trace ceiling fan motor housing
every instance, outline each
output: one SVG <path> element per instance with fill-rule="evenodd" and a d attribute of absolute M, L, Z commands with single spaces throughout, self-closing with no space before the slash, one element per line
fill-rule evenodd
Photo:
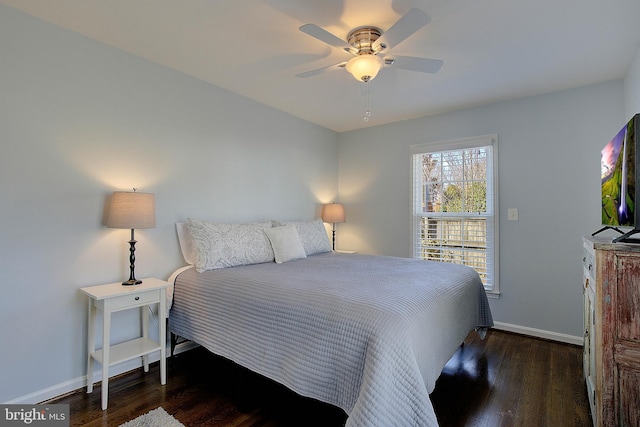
<path fill-rule="evenodd" d="M 387 46 L 381 44 L 374 49 L 373 45 L 378 38 L 382 35 L 382 31 L 378 28 L 370 26 L 366 26 L 364 27 L 360 27 L 353 30 L 348 34 L 347 41 L 356 51 L 356 55 L 369 54 L 376 54 L 382 51 Z"/>

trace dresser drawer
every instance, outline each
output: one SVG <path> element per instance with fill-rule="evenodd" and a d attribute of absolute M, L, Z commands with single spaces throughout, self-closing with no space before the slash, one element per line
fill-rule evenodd
<path fill-rule="evenodd" d="M 127 294 L 112 298 L 109 301 L 111 307 L 111 311 L 116 311 L 134 307 L 157 303 L 159 302 L 160 291 L 156 290 L 151 291 Z M 104 310 L 104 300 L 96 301 L 96 307 Z"/>
<path fill-rule="evenodd" d="M 583 275 L 585 279 L 589 279 L 593 283 L 595 280 L 595 275 L 596 277 L 595 270 L 596 266 L 595 253 L 591 248 L 586 245 L 583 245 L 583 256 L 582 260 L 583 262 Z"/>

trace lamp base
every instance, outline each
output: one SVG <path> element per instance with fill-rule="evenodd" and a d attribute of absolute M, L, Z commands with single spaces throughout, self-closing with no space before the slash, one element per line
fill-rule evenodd
<path fill-rule="evenodd" d="M 132 286 L 141 284 L 143 282 L 140 280 L 134 279 L 130 279 L 122 283 L 122 285 L 125 286 Z"/>

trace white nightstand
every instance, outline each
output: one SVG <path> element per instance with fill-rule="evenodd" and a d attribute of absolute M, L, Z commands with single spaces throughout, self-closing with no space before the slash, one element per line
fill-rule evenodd
<path fill-rule="evenodd" d="M 88 305 L 88 351 L 87 374 L 87 392 L 91 393 L 93 389 L 93 361 L 95 360 L 102 365 L 102 410 L 107 409 L 108 395 L 109 366 L 139 357 L 143 358 L 144 371 L 148 372 L 149 367 L 148 354 L 160 350 L 160 372 L 162 385 L 166 384 L 166 334 L 165 330 L 166 306 L 166 289 L 171 283 L 153 278 L 145 278 L 142 284 L 133 286 L 124 286 L 118 283 L 86 287 L 79 289 L 90 297 Z M 142 337 L 112 346 L 110 342 L 110 335 L 111 313 L 134 308 L 140 308 L 142 328 Z M 148 338 L 148 315 L 146 307 L 153 304 L 158 304 L 159 343 Z M 97 310 L 101 310 L 103 317 L 103 349 L 95 350 L 95 323 Z"/>

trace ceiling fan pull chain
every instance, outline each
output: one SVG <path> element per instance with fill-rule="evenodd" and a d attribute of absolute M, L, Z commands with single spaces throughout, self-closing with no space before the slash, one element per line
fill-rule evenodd
<path fill-rule="evenodd" d="M 366 110 L 363 119 L 364 122 L 368 122 L 370 120 L 371 114 L 370 108 L 369 105 L 369 83 L 367 82 L 363 84 L 367 85 L 366 86 Z"/>

